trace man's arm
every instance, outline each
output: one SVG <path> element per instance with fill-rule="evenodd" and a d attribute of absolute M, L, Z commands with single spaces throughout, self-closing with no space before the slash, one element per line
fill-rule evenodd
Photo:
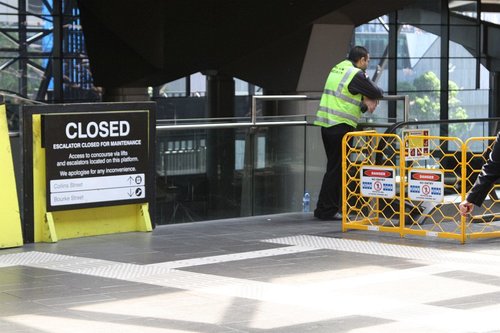
<path fill-rule="evenodd" d="M 492 150 L 487 161 L 483 166 L 481 172 L 478 176 L 473 186 L 469 192 L 467 196 L 467 201 L 473 203 L 478 206 L 482 204 L 485 198 L 493 186 L 495 182 L 500 176 L 500 133 L 498 133 Z"/>
<path fill-rule="evenodd" d="M 372 81 L 368 78 L 364 72 L 360 70 L 354 77 L 350 83 L 348 87 L 350 93 L 355 94 L 360 94 L 369 98 L 377 100 L 383 98 L 383 90 L 379 87 Z"/>
<path fill-rule="evenodd" d="M 464 216 L 471 213 L 473 209 L 473 205 L 481 206 L 485 198 L 493 186 L 495 182 L 500 176 L 500 134 L 499 132 L 487 162 L 483 166 L 481 172 L 478 176 L 475 183 L 467 195 L 466 199 L 460 203 L 459 208 L 461 215 Z"/>

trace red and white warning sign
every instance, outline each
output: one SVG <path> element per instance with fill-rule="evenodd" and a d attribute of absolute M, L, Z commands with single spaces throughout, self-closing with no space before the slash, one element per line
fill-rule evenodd
<path fill-rule="evenodd" d="M 395 181 L 395 170 L 393 167 L 365 166 L 361 168 L 361 195 L 371 197 L 391 198 L 395 197 L 395 190 L 396 186 Z"/>
<path fill-rule="evenodd" d="M 442 170 L 414 169 L 410 169 L 408 177 L 408 197 L 412 200 L 442 202 L 444 197 L 444 175 Z"/>

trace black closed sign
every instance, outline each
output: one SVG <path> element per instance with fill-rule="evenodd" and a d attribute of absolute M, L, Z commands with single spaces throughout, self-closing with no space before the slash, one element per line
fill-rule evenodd
<path fill-rule="evenodd" d="M 47 211 L 53 211 L 134 203 L 147 202 L 146 179 L 149 158 L 148 143 L 148 111 L 112 111 L 114 112 L 47 114 L 42 115 L 42 140 L 46 153 Z"/>

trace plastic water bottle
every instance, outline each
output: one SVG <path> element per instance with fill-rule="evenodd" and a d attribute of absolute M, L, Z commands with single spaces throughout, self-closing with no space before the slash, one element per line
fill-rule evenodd
<path fill-rule="evenodd" d="M 305 192 L 303 196 L 303 212 L 310 212 L 310 194 L 307 192 Z"/>

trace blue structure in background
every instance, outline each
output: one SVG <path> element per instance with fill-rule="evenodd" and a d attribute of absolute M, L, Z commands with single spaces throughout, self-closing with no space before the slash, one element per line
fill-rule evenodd
<path fill-rule="evenodd" d="M 88 59 L 85 48 L 84 39 L 80 21 L 80 13 L 74 1 L 62 1 L 61 31 L 62 39 L 61 51 L 62 65 L 61 83 L 62 95 L 63 100 L 72 102 L 83 101 L 96 101 L 100 100 L 100 90 L 94 87 Z M 56 83 L 54 79 L 54 59 L 58 56 L 54 54 L 54 19 L 57 10 L 53 6 L 53 0 L 47 0 L 42 3 L 42 8 L 43 26 L 45 30 L 50 32 L 43 37 L 41 41 L 41 48 L 43 53 L 50 56 L 43 59 L 43 66 L 50 75 L 45 76 L 49 81 L 46 85 L 46 91 L 42 91 L 38 99 L 47 92 L 50 93 L 54 91 Z"/>

